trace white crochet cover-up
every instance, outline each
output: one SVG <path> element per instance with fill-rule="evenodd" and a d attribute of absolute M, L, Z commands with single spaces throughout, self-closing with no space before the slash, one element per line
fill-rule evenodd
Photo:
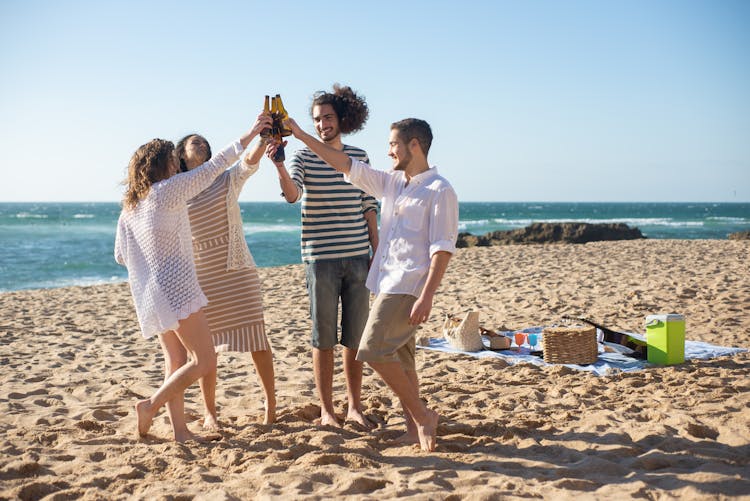
<path fill-rule="evenodd" d="M 192 239 L 189 222 L 187 202 L 210 185 L 216 178 L 239 158 L 243 150 L 239 140 L 234 142 L 201 166 L 188 172 L 177 174 L 152 186 L 147 196 L 132 209 L 123 208 L 118 221 L 114 255 L 117 262 L 127 267 L 130 286 L 142 335 L 145 339 L 176 328 L 179 322 L 206 305 L 207 300 L 198 283 L 193 257 Z"/>

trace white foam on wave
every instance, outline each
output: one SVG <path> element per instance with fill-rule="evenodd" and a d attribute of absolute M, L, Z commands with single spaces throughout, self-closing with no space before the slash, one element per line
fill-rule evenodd
<path fill-rule="evenodd" d="M 702 221 L 676 221 L 669 218 L 616 218 L 604 219 L 582 218 L 547 218 L 543 219 L 519 218 L 512 219 L 506 218 L 495 218 L 490 221 L 486 219 L 459 221 L 459 229 L 464 230 L 468 228 L 483 227 L 489 225 L 517 227 L 524 227 L 534 223 L 575 223 L 608 224 L 624 223 L 630 226 L 643 227 L 654 226 L 677 227 L 701 227 L 706 224 Z M 737 223 L 745 220 L 738 219 Z M 721 220 L 729 220 L 729 218 L 725 218 Z"/>
<path fill-rule="evenodd" d="M 15 217 L 19 219 L 44 219 L 48 218 L 48 214 L 35 214 L 26 212 L 16 213 Z"/>
<path fill-rule="evenodd" d="M 748 222 L 748 218 L 739 217 L 719 216 L 712 216 L 705 219 L 712 221 L 724 222 L 735 223 L 744 223 Z"/>
<path fill-rule="evenodd" d="M 465 230 L 470 227 L 485 226 L 490 222 L 486 219 L 481 219 L 479 220 L 459 220 L 458 226 L 459 230 Z"/>
<path fill-rule="evenodd" d="M 39 289 L 46 289 L 79 286 L 88 286 L 103 285 L 127 281 L 127 277 L 112 276 L 108 279 L 100 277 L 95 277 L 90 276 L 86 277 L 81 277 L 59 278 L 56 279 L 18 284 L 12 288 L 0 288 L 0 293 L 18 290 Z"/>
<path fill-rule="evenodd" d="M 95 215 L 91 214 L 74 214 L 72 217 L 75 219 L 91 219 L 95 217 Z"/>
<path fill-rule="evenodd" d="M 243 231 L 247 234 L 263 233 L 267 232 L 286 233 L 295 233 L 300 231 L 301 229 L 300 225 L 286 224 L 267 224 L 247 223 L 243 223 Z"/>

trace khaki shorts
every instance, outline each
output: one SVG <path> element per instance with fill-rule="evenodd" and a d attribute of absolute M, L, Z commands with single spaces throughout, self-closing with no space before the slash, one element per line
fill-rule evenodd
<path fill-rule="evenodd" d="M 417 298 L 411 295 L 403 294 L 379 294 L 372 305 L 356 357 L 357 361 L 382 363 L 389 362 L 400 362 L 404 370 L 416 371 L 415 356 L 415 336 L 418 326 L 409 324 L 409 317 L 413 306 Z"/>

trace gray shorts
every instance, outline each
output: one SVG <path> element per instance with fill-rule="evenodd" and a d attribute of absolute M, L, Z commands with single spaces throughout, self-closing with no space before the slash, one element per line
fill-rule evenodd
<path fill-rule="evenodd" d="M 388 362 L 400 362 L 404 370 L 416 371 L 415 354 L 415 336 L 418 326 L 408 324 L 411 310 L 417 298 L 407 294 L 379 294 L 375 299 L 368 318 L 356 358 L 360 361 L 381 363 Z"/>
<path fill-rule="evenodd" d="M 305 263 L 306 278 L 309 297 L 312 323 L 312 346 L 319 349 L 331 349 L 339 343 L 353 350 L 357 349 L 368 317 L 370 293 L 365 284 L 368 274 L 369 256 L 358 256 L 356 257 L 321 260 Z M 341 302 L 341 338 L 338 337 L 338 312 L 339 298 Z"/>

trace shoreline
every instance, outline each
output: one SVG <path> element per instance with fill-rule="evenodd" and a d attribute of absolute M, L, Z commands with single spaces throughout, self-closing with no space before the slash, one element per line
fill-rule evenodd
<path fill-rule="evenodd" d="M 4 290 L 0 289 L 0 296 L 16 292 L 54 290 L 60 289 L 84 287 L 97 287 L 122 284 L 127 282 L 127 278 L 122 280 L 112 281 L 99 280 L 89 283 L 82 283 L 44 287 L 25 288 Z M 528 242 L 509 244 L 503 244 L 508 245 L 521 247 L 526 246 L 551 246 L 568 245 L 577 246 L 598 243 L 610 243 L 615 244 L 626 240 L 604 240 L 596 242 L 575 243 L 565 242 L 548 242 L 542 243 Z M 654 238 L 644 237 L 638 241 L 667 242 L 720 242 L 731 241 L 730 237 L 724 238 L 702 238 L 704 239 L 692 238 L 677 239 L 669 238 Z M 281 268 L 292 266 L 303 266 L 303 262 L 278 265 L 257 266 L 258 270 Z M 466 248 L 477 247 L 484 248 L 498 246 L 496 245 L 472 245 L 468 247 L 462 247 L 458 249 L 460 251 Z M 468 232 L 462 232 L 475 236 L 483 236 L 488 234 L 481 235 Z"/>
<path fill-rule="evenodd" d="M 0 400 L 0 497 L 40 498 L 53 493 L 59 497 L 127 499 L 175 496 L 238 499 L 278 496 L 306 499 L 361 497 L 431 499 L 448 497 L 649 498 L 714 499 L 750 496 L 750 385 L 750 353 L 600 377 L 560 366 L 542 367 L 417 350 L 417 365 L 422 384 L 422 397 L 441 414 L 436 453 L 426 455 L 414 447 L 393 444 L 404 424 L 398 402 L 371 369 L 365 368 L 362 395 L 366 413 L 379 427 L 370 433 L 350 423 L 341 430 L 316 425 L 317 402 L 312 374 L 307 295 L 302 264 L 259 268 L 263 285 L 267 332 L 274 352 L 279 422 L 268 427 L 259 423 L 263 397 L 248 354 L 220 353 L 217 398 L 223 439 L 208 444 L 172 444 L 165 412 L 159 414 L 147 439 L 135 439 L 134 399 L 152 393 L 164 377 L 158 342 L 141 339 L 127 283 L 0 292 L 0 364 L 4 367 Z M 564 314 L 581 313 L 615 329 L 642 332 L 646 314 L 680 313 L 686 316 L 686 339 L 750 348 L 750 244 L 744 240 L 643 240 L 567 245 L 475 247 L 458 250 L 436 296 L 431 319 L 419 333 L 439 338 L 443 314 L 478 310 L 481 326 L 518 328 L 551 323 Z M 185 392 L 191 430 L 197 431 L 202 410 L 198 386 Z M 338 355 L 333 389 L 336 413 L 345 413 L 345 387 Z"/>

